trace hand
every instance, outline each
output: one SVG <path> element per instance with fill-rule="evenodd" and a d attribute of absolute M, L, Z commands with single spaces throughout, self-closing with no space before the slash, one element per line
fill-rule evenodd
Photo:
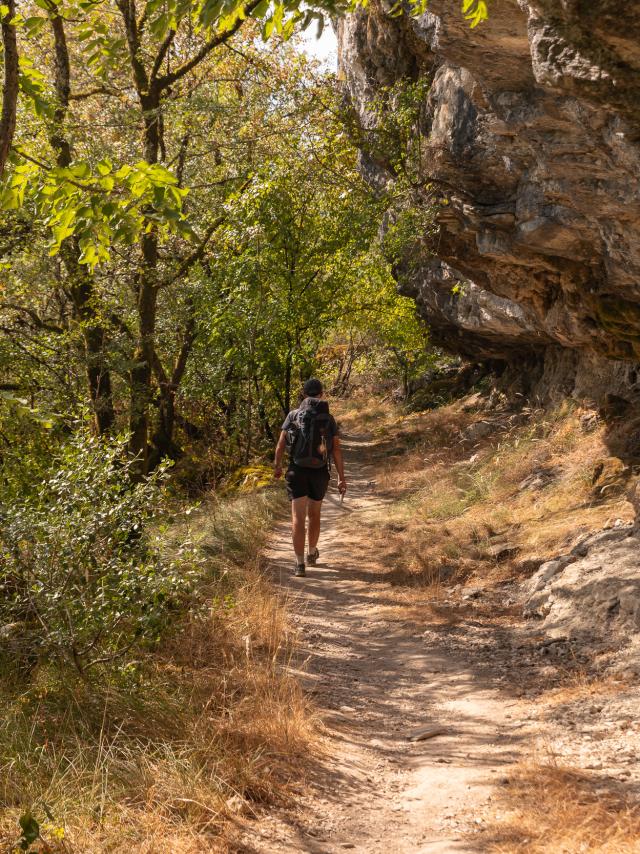
<path fill-rule="evenodd" d="M 341 495 L 345 494 L 347 490 L 347 483 L 345 479 L 343 478 L 344 479 L 339 479 L 338 484 L 338 490 Z"/>
<path fill-rule="evenodd" d="M 283 471 L 282 466 L 278 464 L 274 465 L 274 476 L 276 480 L 281 478 Z"/>

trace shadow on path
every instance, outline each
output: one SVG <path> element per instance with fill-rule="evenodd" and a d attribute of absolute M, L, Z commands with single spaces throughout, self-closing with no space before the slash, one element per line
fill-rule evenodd
<path fill-rule="evenodd" d="M 503 695 L 464 654 L 453 653 L 446 637 L 452 627 L 418 628 L 413 622 L 389 616 L 389 609 L 402 603 L 402 590 L 380 580 L 385 568 L 378 565 L 358 516 L 364 513 L 384 514 L 385 500 L 375 494 L 375 465 L 365 463 L 372 441 L 367 435 L 344 437 L 349 492 L 343 506 L 333 490 L 324 504 L 319 564 L 303 580 L 291 576 L 292 558 L 288 520 L 277 526 L 268 556 L 268 573 L 289 601 L 289 609 L 300 634 L 299 657 L 292 665 L 320 710 L 326 729 L 326 755 L 311 773 L 311 791 L 300 810 L 274 816 L 252 828 L 238 849 L 247 852 L 336 852 L 348 849 L 363 853 L 485 851 L 482 828 L 474 823 L 474 813 L 487 800 L 498 778 L 517 760 L 530 738 L 530 727 L 520 719 L 515 698 Z M 413 742 L 407 737 L 431 724 L 444 727 L 444 732 L 433 739 Z"/>

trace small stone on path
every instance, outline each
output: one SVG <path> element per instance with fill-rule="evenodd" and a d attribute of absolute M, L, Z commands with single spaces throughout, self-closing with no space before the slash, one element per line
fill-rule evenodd
<path fill-rule="evenodd" d="M 407 737 L 409 741 L 414 742 L 430 739 L 439 735 L 447 733 L 446 727 L 435 725 L 431 725 L 431 726 L 420 729 Z"/>

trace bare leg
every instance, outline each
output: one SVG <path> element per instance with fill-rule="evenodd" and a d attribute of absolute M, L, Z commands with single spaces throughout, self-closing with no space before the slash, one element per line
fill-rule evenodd
<path fill-rule="evenodd" d="M 322 501 L 308 500 L 307 512 L 309 521 L 308 532 L 308 540 L 309 554 L 314 552 L 318 542 L 320 531 Z"/>
<path fill-rule="evenodd" d="M 292 538 L 294 551 L 296 555 L 300 555 L 304 554 L 305 542 L 305 534 L 307 507 L 308 497 L 302 497 L 291 500 L 292 514 Z"/>

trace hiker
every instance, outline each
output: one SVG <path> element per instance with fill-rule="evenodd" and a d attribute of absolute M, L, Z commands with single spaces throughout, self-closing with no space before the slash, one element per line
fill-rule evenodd
<path fill-rule="evenodd" d="M 292 508 L 292 535 L 295 558 L 294 576 L 305 576 L 305 530 L 308 517 L 308 548 L 306 563 L 314 567 L 319 557 L 317 545 L 320 533 L 321 507 L 329 484 L 331 459 L 335 461 L 338 477 L 338 489 L 343 496 L 347 488 L 338 428 L 335 419 L 330 415 L 322 383 L 317 378 L 310 378 L 304 383 L 303 392 L 304 397 L 299 407 L 288 414 L 282 426 L 275 453 L 274 472 L 276 479 L 282 476 L 282 461 L 286 446 L 290 448 L 290 461 L 285 477 L 287 492 Z"/>

